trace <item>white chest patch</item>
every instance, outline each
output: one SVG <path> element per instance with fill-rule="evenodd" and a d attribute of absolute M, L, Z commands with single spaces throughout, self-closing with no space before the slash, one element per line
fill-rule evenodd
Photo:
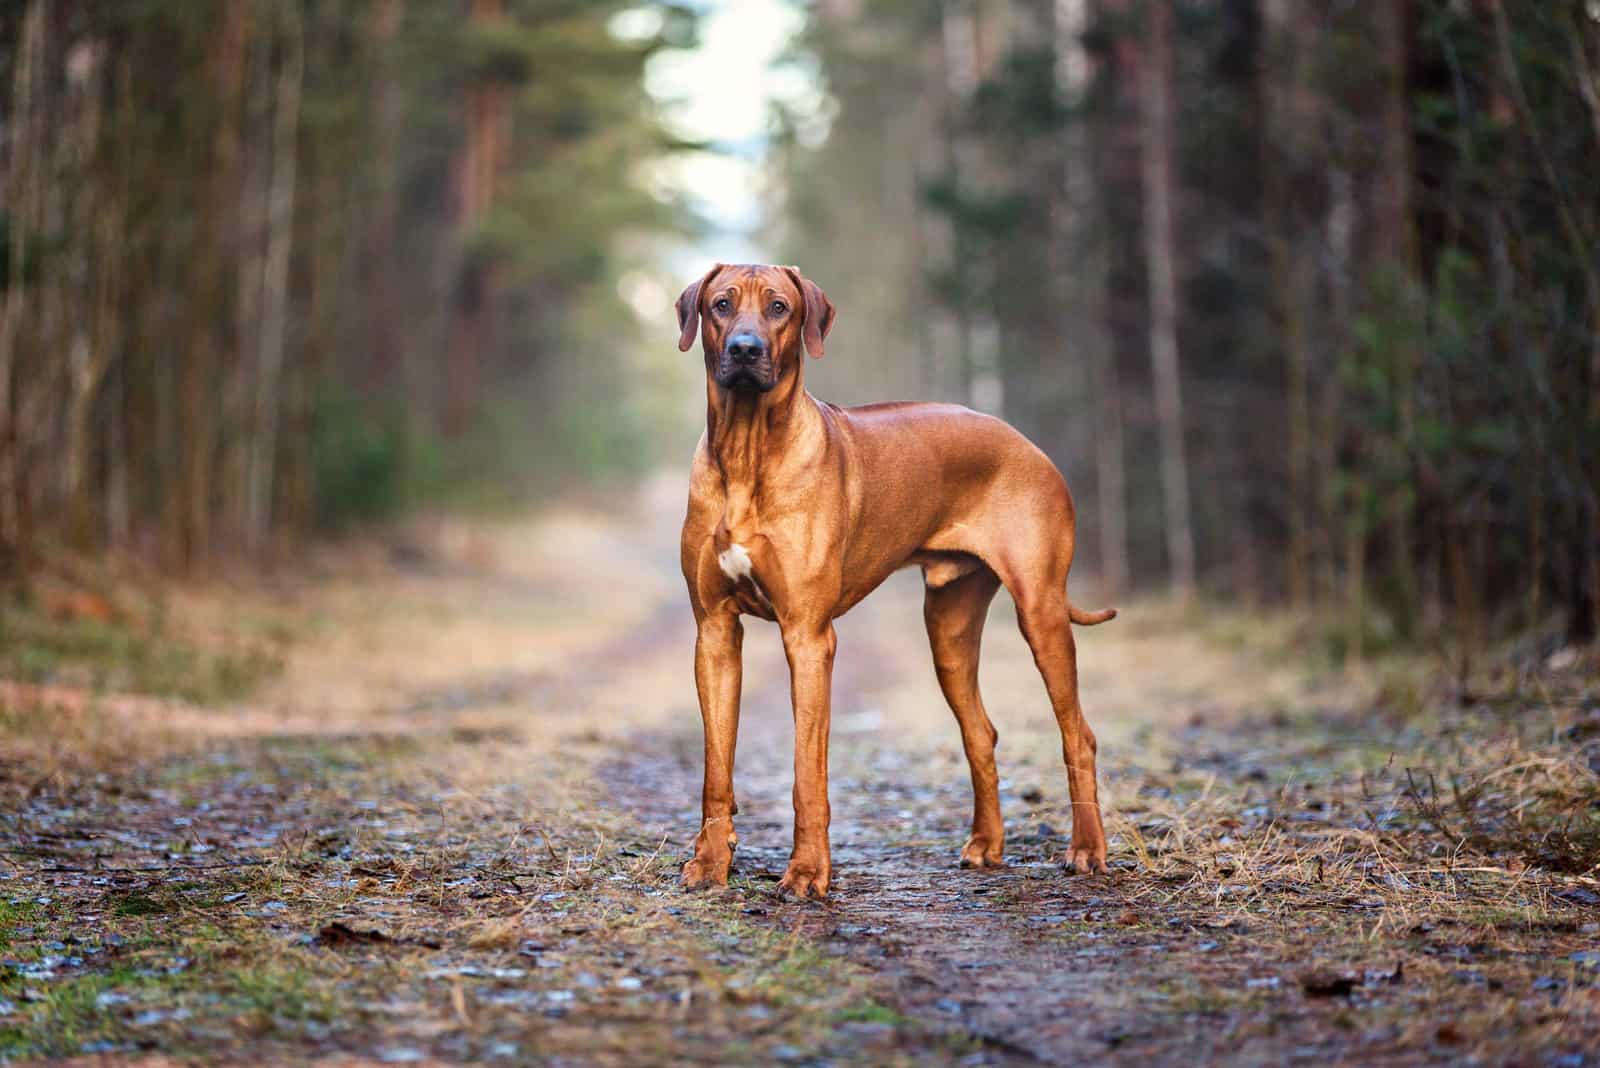
<path fill-rule="evenodd" d="M 718 561 L 721 570 L 734 582 L 750 577 L 752 572 L 752 561 L 745 547 L 738 543 L 732 543 L 728 549 L 719 554 Z"/>

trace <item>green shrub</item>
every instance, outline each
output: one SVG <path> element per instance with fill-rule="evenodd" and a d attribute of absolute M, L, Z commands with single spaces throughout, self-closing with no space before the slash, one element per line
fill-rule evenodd
<path fill-rule="evenodd" d="M 312 447 L 315 511 L 318 526 L 334 530 L 353 522 L 391 516 L 403 503 L 407 462 L 406 437 L 394 421 L 385 421 L 346 390 L 331 389 L 321 392 L 315 405 Z"/>

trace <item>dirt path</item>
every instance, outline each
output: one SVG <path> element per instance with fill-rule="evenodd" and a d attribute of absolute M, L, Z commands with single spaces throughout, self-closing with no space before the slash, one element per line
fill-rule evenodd
<path fill-rule="evenodd" d="M 1150 603 L 1080 637 L 1086 710 L 1100 735 L 1113 875 L 1073 878 L 1057 865 L 1069 813 L 1055 726 L 1007 603 L 990 620 L 981 685 L 998 728 L 1009 869 L 972 873 L 955 867 L 972 802 L 957 732 L 931 675 L 915 575 L 899 576 L 840 624 L 832 756 L 835 886 L 827 903 L 795 903 L 774 894 L 790 837 L 790 717 L 782 652 L 772 627 L 751 624 L 737 774 L 741 844 L 729 891 L 685 895 L 675 877 L 698 821 L 700 737 L 675 547 L 679 486 L 665 478 L 625 508 L 573 509 L 529 523 L 424 528 L 385 561 L 339 559 L 269 598 L 273 619 L 305 625 L 280 681 L 233 708 L 7 692 L 0 1055 L 365 1062 L 517 1060 L 556 1063 L 1080 1063 L 1589 1064 L 1600 1033 L 1600 882 L 1595 881 L 1600 715 L 1592 663 L 1537 678 L 1538 697 L 1443 709 L 1422 693 L 1364 702 L 1340 680 L 1318 680 L 1269 625 L 1236 618 L 1196 619 Z"/>
<path fill-rule="evenodd" d="M 979 1044 L 975 1062 L 1065 1064 L 1116 1045 L 1126 1036 L 1113 1017 L 1133 1008 L 1107 962 L 1042 934 L 1040 929 L 1086 901 L 1103 904 L 1092 892 L 1072 894 L 1059 866 L 1046 859 L 1054 833 L 1026 827 L 1013 838 L 1012 867 L 1003 873 L 959 872 L 954 862 L 971 803 L 964 767 L 949 749 L 954 727 L 936 690 L 930 695 L 931 662 L 911 644 L 883 641 L 884 628 L 920 628 L 919 589 L 901 581 L 843 631 L 835 688 L 832 839 L 837 876 L 831 902 L 803 905 L 779 897 L 775 887 L 787 862 L 792 779 L 789 695 L 784 667 L 766 660 L 753 672 L 744 697 L 737 775 L 741 840 L 733 890 L 757 902 L 745 909 L 871 970 L 882 987 L 878 999 L 932 1031 L 962 1036 Z M 629 757 L 608 762 L 602 770 L 617 806 L 687 854 L 698 819 L 699 767 L 691 753 L 700 743 L 695 709 L 685 707 L 682 723 L 628 746 Z M 935 714 L 885 723 L 884 705 L 909 700 Z"/>

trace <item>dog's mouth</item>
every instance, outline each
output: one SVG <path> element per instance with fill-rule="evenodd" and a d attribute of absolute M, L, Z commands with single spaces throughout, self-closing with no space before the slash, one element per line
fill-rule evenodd
<path fill-rule="evenodd" d="M 751 390 L 759 392 L 768 392 L 775 386 L 776 382 L 765 367 L 728 364 L 719 368 L 715 377 L 718 385 L 723 388 L 733 390 Z"/>

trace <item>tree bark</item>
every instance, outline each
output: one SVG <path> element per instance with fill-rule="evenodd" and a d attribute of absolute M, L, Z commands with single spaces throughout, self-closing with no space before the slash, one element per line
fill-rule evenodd
<path fill-rule="evenodd" d="M 493 264 L 472 250 L 462 260 L 452 295 L 453 315 L 448 354 L 444 431 L 451 436 L 460 434 L 475 413 L 480 396 L 484 362 L 494 337 L 495 273 Z M 494 205 L 497 185 L 509 143 L 511 114 L 507 87 L 486 79 L 468 90 L 466 140 L 458 171 L 458 240 L 467 243 Z M 469 17 L 474 24 L 489 25 L 506 20 L 505 0 L 472 0 Z"/>
<path fill-rule="evenodd" d="M 1111 155 L 1104 116 L 1099 122 L 1068 126 L 1062 164 L 1063 182 L 1056 216 L 1062 217 L 1054 243 L 1055 259 L 1061 276 L 1073 279 L 1069 312 L 1078 322 L 1066 335 L 1078 339 L 1087 376 L 1095 483 L 1095 542 L 1104 597 L 1114 598 L 1127 591 L 1129 579 L 1127 534 L 1123 402 L 1115 353 L 1107 332 L 1104 312 L 1110 295 L 1107 243 L 1096 224 L 1108 215 L 1108 192 L 1101 187 L 1102 163 Z M 1117 78 L 1116 69 L 1098 71 L 1083 42 L 1092 20 L 1090 0 L 1076 0 L 1072 3 L 1055 3 L 1054 33 L 1057 77 L 1071 100 L 1077 101 L 1091 91 L 1094 77 Z M 1068 260 L 1074 244 L 1085 253 L 1076 271 Z"/>
<path fill-rule="evenodd" d="M 403 363 L 396 234 L 399 210 L 397 162 L 402 102 L 395 41 L 405 16 L 405 0 L 372 0 L 371 29 L 377 65 L 372 92 L 372 117 L 374 158 L 372 212 L 368 229 L 368 265 L 367 288 L 368 320 L 371 326 L 370 380 L 377 389 L 392 388 Z"/>
<path fill-rule="evenodd" d="M 958 190 L 973 168 L 973 148 L 960 131 L 960 117 L 979 81 L 975 14 L 964 5 L 940 0 L 940 33 L 943 80 L 942 104 L 944 108 L 942 140 L 945 173 Z M 972 261 L 961 225 L 953 220 L 950 227 L 950 260 L 956 304 L 953 313 L 956 342 L 954 353 L 954 388 L 962 403 L 972 404 L 975 367 Z"/>
<path fill-rule="evenodd" d="M 41 182 L 39 154 L 43 135 L 38 115 L 45 86 L 43 66 L 46 41 L 48 5 L 44 0 L 30 0 L 23 16 L 14 72 L 6 185 L 9 232 L 7 287 L 0 308 L 0 581 L 11 591 L 22 591 L 26 585 L 31 554 L 27 470 L 21 456 L 24 435 L 21 420 L 18 355 L 25 314 L 29 236 L 38 216 Z"/>
<path fill-rule="evenodd" d="M 1172 73 L 1171 31 L 1172 9 L 1167 3 L 1150 4 L 1147 44 L 1142 83 L 1144 136 L 1142 166 L 1145 213 L 1145 253 L 1150 292 L 1149 338 L 1161 448 L 1161 472 L 1167 552 L 1173 591 L 1184 600 L 1193 595 L 1195 580 L 1195 553 L 1191 521 L 1179 362 L 1176 245 L 1173 204 L 1171 83 Z"/>
<path fill-rule="evenodd" d="M 1312 605 L 1315 573 L 1312 512 L 1318 496 L 1312 453 L 1312 360 L 1306 319 L 1311 310 L 1315 267 L 1297 207 L 1301 176 L 1307 172 L 1310 140 L 1315 136 L 1315 102 L 1309 81 L 1309 35 L 1305 32 L 1306 8 L 1286 0 L 1264 0 L 1262 13 L 1268 39 L 1258 98 L 1269 133 L 1263 140 L 1266 201 L 1266 230 L 1275 318 L 1284 353 L 1288 451 L 1288 545 L 1286 583 L 1291 606 L 1304 610 Z"/>
<path fill-rule="evenodd" d="M 68 382 L 70 389 L 67 413 L 62 492 L 68 537 L 82 544 L 96 534 L 94 518 L 97 495 L 92 491 L 90 467 L 94 442 L 93 410 L 101 384 L 116 354 L 120 336 L 123 200 L 115 194 L 111 169 L 101 150 L 103 83 L 107 49 L 104 41 L 89 39 L 76 43 L 69 58 L 69 119 L 74 141 L 70 186 L 81 191 L 70 208 L 73 215 L 73 298 L 85 311 L 75 318 L 69 352 Z"/>
<path fill-rule="evenodd" d="M 238 1 L 224 6 L 210 57 L 210 81 L 217 98 L 217 114 L 211 130 L 211 169 L 193 251 L 188 305 L 189 335 L 179 370 L 178 411 L 180 474 L 169 506 L 173 549 L 181 567 L 193 567 L 210 554 L 214 487 L 212 477 L 216 455 L 215 389 L 223 350 L 215 325 L 225 310 L 223 278 L 228 230 L 224 222 L 237 202 L 241 99 L 251 5 Z"/>
<path fill-rule="evenodd" d="M 272 504 L 281 402 L 280 392 L 288 311 L 288 277 L 294 234 L 300 103 L 304 71 L 304 36 L 298 11 L 291 6 L 283 13 L 283 43 L 275 95 L 271 174 L 268 187 L 267 240 L 263 280 L 263 315 L 249 464 L 246 514 L 247 548 L 253 553 L 260 553 L 270 532 L 273 517 Z"/>
<path fill-rule="evenodd" d="M 1127 589 L 1130 572 L 1125 441 L 1127 426 L 1123 392 L 1124 368 L 1145 361 L 1146 277 L 1142 261 L 1143 234 L 1142 145 L 1139 126 L 1141 50 L 1138 37 L 1129 31 L 1135 8 L 1131 0 L 1086 0 L 1089 22 L 1078 39 L 1098 39 L 1102 47 L 1090 53 L 1093 108 L 1088 126 L 1088 153 L 1091 163 L 1092 269 L 1096 277 L 1097 322 L 1091 327 L 1093 349 L 1091 356 L 1098 540 L 1107 587 Z"/>
<path fill-rule="evenodd" d="M 1391 0 L 1374 5 L 1382 85 L 1381 110 L 1381 152 L 1373 189 L 1373 254 L 1379 266 L 1392 272 L 1399 321 L 1390 327 L 1399 335 L 1394 361 L 1394 388 L 1398 403 L 1398 439 L 1394 445 L 1405 459 L 1410 485 L 1418 484 L 1415 471 L 1415 401 L 1419 363 L 1418 340 L 1422 315 L 1413 193 L 1414 174 L 1409 84 L 1411 0 Z M 1415 628 L 1416 606 L 1420 600 L 1413 546 L 1413 528 L 1417 509 L 1410 494 L 1389 488 L 1385 507 L 1392 581 L 1398 590 L 1394 601 L 1398 629 L 1408 636 Z"/>

